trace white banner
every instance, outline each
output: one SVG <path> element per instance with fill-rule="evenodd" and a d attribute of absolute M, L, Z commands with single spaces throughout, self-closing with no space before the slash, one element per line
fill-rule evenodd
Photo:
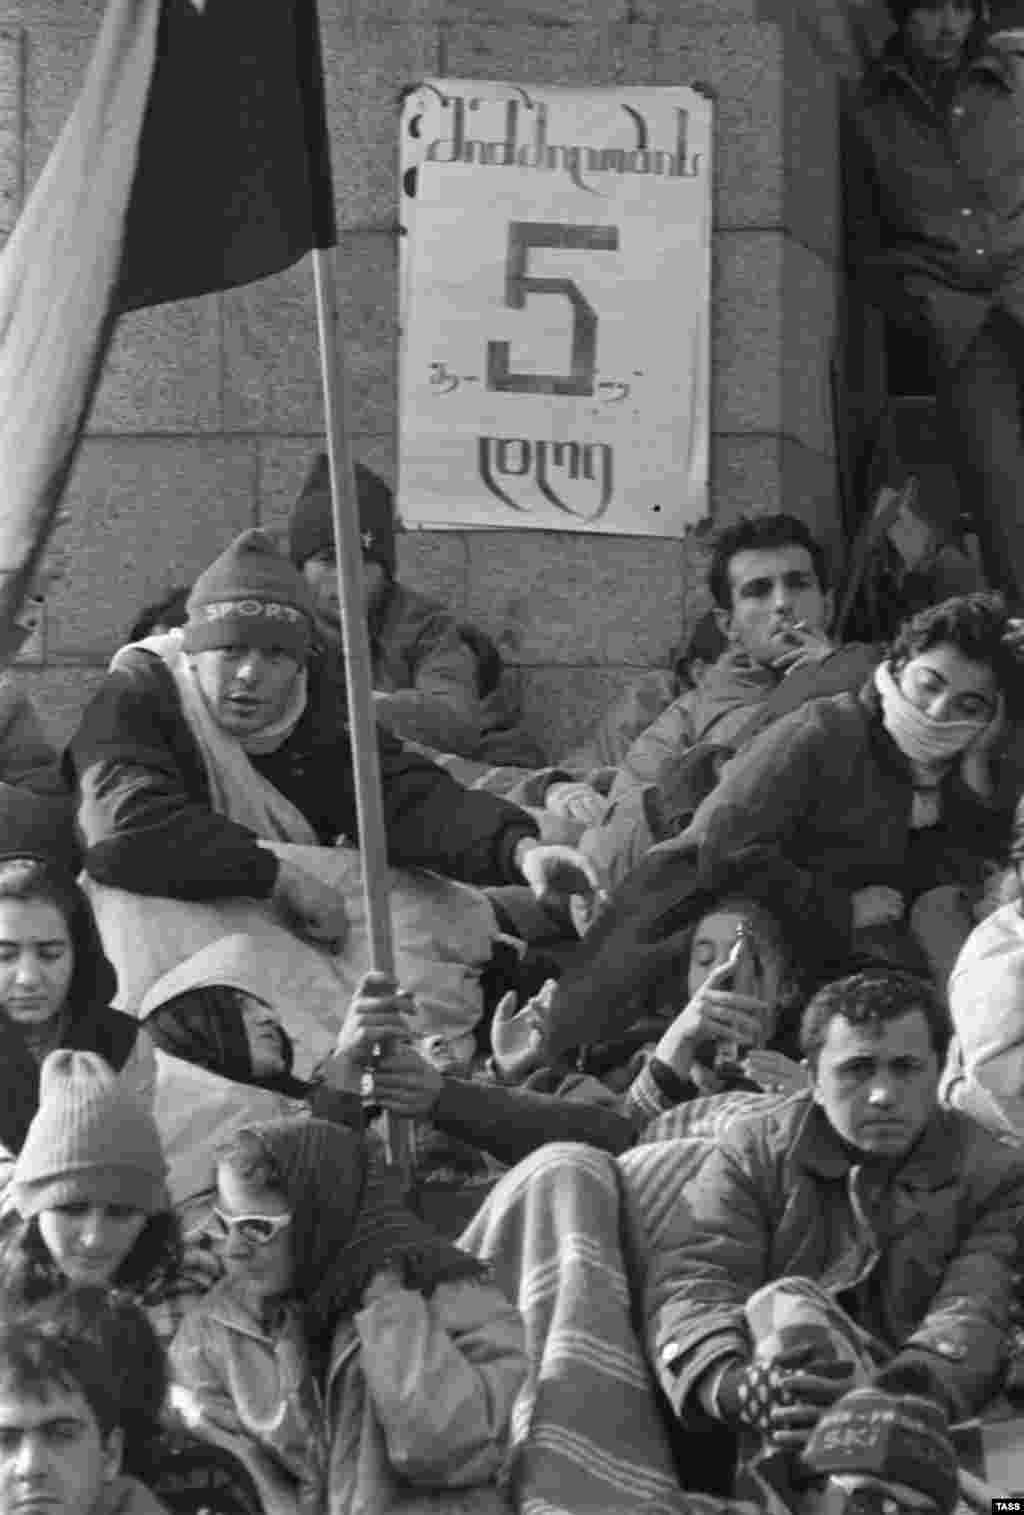
<path fill-rule="evenodd" d="M 707 97 L 687 87 L 549 88 L 451 79 L 426 82 L 407 98 L 402 123 L 402 323 L 399 512 L 408 527 L 504 527 L 675 536 L 707 511 L 712 109 Z"/>

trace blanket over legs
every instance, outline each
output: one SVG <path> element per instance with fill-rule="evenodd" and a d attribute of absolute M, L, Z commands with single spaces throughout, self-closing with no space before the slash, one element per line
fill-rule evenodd
<path fill-rule="evenodd" d="M 731 1511 L 752 1515 L 754 1507 L 682 1490 L 667 1430 L 631 1308 L 631 1263 L 624 1248 L 624 1192 L 620 1170 L 612 1157 L 584 1145 L 556 1143 L 545 1146 L 504 1175 L 458 1243 L 490 1264 L 496 1279 L 524 1314 L 532 1369 L 512 1416 L 512 1484 L 521 1515 L 723 1515 Z"/>

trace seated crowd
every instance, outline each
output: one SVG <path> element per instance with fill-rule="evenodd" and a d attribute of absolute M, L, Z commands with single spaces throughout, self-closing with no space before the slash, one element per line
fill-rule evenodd
<path fill-rule="evenodd" d="M 804 1515 L 828 1507 L 946 1515 L 986 1490 L 966 1423 L 1011 1416 L 1024 1380 L 1024 679 L 1024 628 L 999 592 L 960 594 L 908 615 L 888 646 L 835 640 L 827 554 L 803 522 L 784 513 L 739 520 L 715 537 L 707 575 L 717 643 L 620 701 L 583 746 L 549 763 L 518 727 L 513 685 L 490 638 L 398 580 L 391 491 L 360 464 L 357 483 L 395 955 L 394 975 L 370 972 L 326 460 L 318 456 L 296 502 L 283 545 L 254 528 L 137 620 L 59 756 L 20 690 L 0 682 L 0 1515 L 231 1515 L 560 1515 Z M 919 16 L 975 5 L 898 7 L 910 48 Z M 395 1130 L 411 1138 L 405 1166 L 386 1160 Z"/>

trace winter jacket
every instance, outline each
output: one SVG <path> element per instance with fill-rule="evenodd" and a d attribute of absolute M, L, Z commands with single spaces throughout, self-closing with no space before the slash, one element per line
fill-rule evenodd
<path fill-rule="evenodd" d="M 273 1331 L 254 1316 L 228 1278 L 214 1289 L 184 1320 L 169 1354 L 173 1378 L 192 1396 L 206 1423 L 229 1429 L 228 1442 L 260 1483 L 269 1515 L 380 1515 L 400 1507 L 402 1489 L 464 1487 L 493 1482 L 505 1458 L 512 1405 L 526 1375 L 525 1337 L 520 1316 L 495 1286 L 467 1280 L 440 1283 L 431 1297 L 396 1286 L 336 1325 L 322 1392 L 313 1387 L 298 1312 L 289 1307 Z"/>
<path fill-rule="evenodd" d="M 121 1475 L 106 1487 L 99 1503 L 84 1515 L 168 1515 L 167 1507 L 158 1500 L 155 1495 L 138 1480 Z"/>
<path fill-rule="evenodd" d="M 979 1121 L 997 1134 L 1024 1143 L 1024 921 L 1019 900 L 1003 905 L 975 928 L 962 949 L 949 980 L 949 1002 L 955 1030 L 942 1083 L 942 1097 L 948 1104 Z"/>
<path fill-rule="evenodd" d="M 835 649 L 821 661 L 795 669 L 782 678 L 741 651 L 727 651 L 706 672 L 698 687 L 684 693 L 635 739 L 622 762 L 612 790 L 613 797 L 638 784 L 670 784 L 674 762 L 686 751 L 702 743 L 734 749 L 748 744 L 763 727 L 810 700 L 859 689 L 878 661 L 878 652 L 867 644 L 854 643 Z"/>
<path fill-rule="evenodd" d="M 481 741 L 483 713 L 478 693 L 478 662 L 468 642 L 461 636 L 456 621 L 443 604 L 392 580 L 370 618 L 370 637 L 378 719 L 398 735 L 441 751 L 474 757 Z"/>
<path fill-rule="evenodd" d="M 729 650 L 707 669 L 698 686 L 684 691 L 632 742 L 619 766 L 612 795 L 639 784 L 659 783 L 666 767 L 674 757 L 705 739 L 728 745 L 754 712 L 781 683 L 777 675 L 769 668 L 752 660 L 746 652 Z"/>
<path fill-rule="evenodd" d="M 272 893 L 279 863 L 249 830 L 212 811 L 204 766 L 169 672 L 156 656 L 142 649 L 125 652 L 86 710 L 67 756 L 80 788 L 79 824 L 86 846 L 85 868 L 96 881 L 133 892 L 190 900 L 213 900 L 236 895 L 263 898 Z M 430 868 L 470 883 L 491 884 L 519 881 L 514 869 L 515 844 L 538 831 L 527 813 L 493 796 L 466 791 L 431 762 L 408 752 L 396 738 L 381 730 L 379 744 L 385 822 L 391 865 Z M 354 778 L 348 745 L 343 685 L 330 652 L 321 648 L 310 661 L 308 705 L 295 730 L 276 752 L 252 759 L 260 772 L 303 812 L 324 845 L 331 845 L 339 835 L 357 836 Z"/>
<path fill-rule="evenodd" d="M 702 859 L 711 867 L 745 847 L 762 845 L 777 850 L 793 865 L 819 883 L 824 914 L 841 933 L 849 927 L 849 896 L 860 888 L 886 884 L 910 899 L 933 886 L 978 882 L 987 860 L 1000 856 L 1008 839 L 1012 808 L 983 802 L 953 770 L 941 786 L 942 816 L 939 824 L 918 832 L 911 829 L 913 786 L 909 763 L 883 726 L 879 699 L 870 683 L 859 695 L 843 694 L 811 702 L 775 723 L 727 764 L 715 789 L 699 807 L 685 838 L 700 845 Z"/>
<path fill-rule="evenodd" d="M 895 1170 L 857 1162 L 808 1092 L 740 1120 L 707 1149 L 679 1204 L 670 1240 L 649 1262 L 644 1296 L 649 1349 L 660 1380 L 678 1413 L 696 1410 L 695 1385 L 713 1364 L 730 1355 L 749 1356 L 742 1306 L 752 1293 L 770 1280 L 803 1276 L 820 1283 L 888 1351 L 924 1363 L 941 1386 L 955 1420 L 976 1413 L 997 1389 L 1002 1369 L 1024 1209 L 1024 1171 L 1019 1154 L 958 1112 L 937 1108 L 918 1141 Z"/>
<path fill-rule="evenodd" d="M 992 44 L 965 64 L 948 99 L 935 100 L 916 79 L 896 38 L 869 73 L 851 110 L 844 147 L 851 260 L 866 297 L 902 325 L 909 325 L 933 340 L 940 356 L 951 365 L 961 357 L 993 307 L 998 306 L 1019 321 L 1024 315 L 1024 55 L 1011 44 Z"/>

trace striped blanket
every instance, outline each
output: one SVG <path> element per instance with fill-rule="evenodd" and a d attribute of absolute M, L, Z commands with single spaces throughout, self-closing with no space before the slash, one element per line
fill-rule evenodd
<path fill-rule="evenodd" d="M 635 1298 L 627 1186 L 615 1158 L 587 1146 L 560 1143 L 547 1145 L 503 1176 L 461 1238 L 459 1244 L 485 1260 L 524 1316 L 533 1371 L 514 1409 L 512 1429 L 512 1484 L 518 1510 L 524 1515 L 722 1515 L 755 1508 L 685 1491 L 630 1302 Z M 630 1182 L 645 1169 L 641 1153 L 660 1153 L 659 1172 L 674 1149 L 675 1170 L 685 1171 L 699 1144 L 675 1142 L 630 1153 Z"/>
<path fill-rule="evenodd" d="M 686 1484 L 707 1482 L 709 1454 L 697 1437 L 675 1446 L 647 1361 L 636 1309 L 643 1290 L 644 1261 L 656 1248 L 707 1143 L 692 1137 L 664 1139 L 614 1157 L 582 1144 L 548 1144 L 501 1177 L 458 1243 L 490 1264 L 496 1279 L 524 1316 L 532 1371 L 515 1407 L 512 1423 L 511 1490 L 520 1515 L 790 1515 L 791 1490 L 770 1469 L 746 1461 L 739 1485 L 750 1497 L 732 1500 L 694 1492 Z M 978 1515 L 990 1495 L 1024 1488 L 1024 1422 L 1004 1404 L 981 1423 L 957 1428 L 965 1499 L 956 1515 Z M 770 1286 L 750 1300 L 752 1340 L 760 1339 L 768 1297 L 772 1324 L 785 1323 L 809 1291 L 800 1281 Z M 706 1101 L 691 1127 L 712 1136 L 740 1113 L 746 1101 Z M 814 1506 L 805 1494 L 801 1509 Z"/>

